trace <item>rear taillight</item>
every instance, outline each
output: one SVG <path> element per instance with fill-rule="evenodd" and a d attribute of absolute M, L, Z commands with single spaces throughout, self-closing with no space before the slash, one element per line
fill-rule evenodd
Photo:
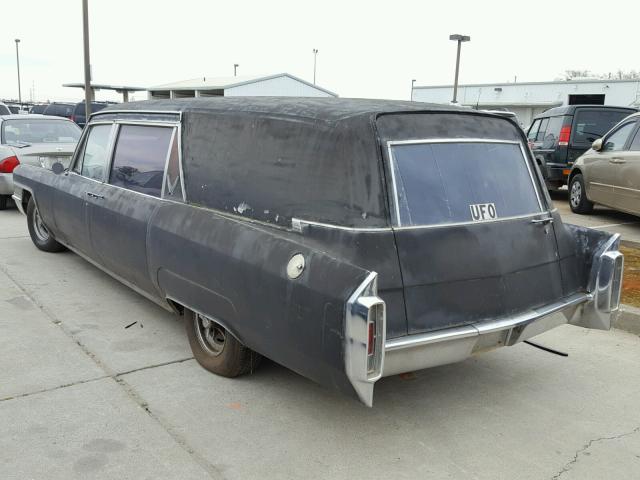
<path fill-rule="evenodd" d="M 375 303 L 369 308 L 368 323 L 367 354 L 367 372 L 369 376 L 374 376 L 381 370 L 379 350 L 385 347 L 381 344 L 379 340 L 382 335 L 381 329 L 384 323 L 384 304 L 380 303 Z"/>
<path fill-rule="evenodd" d="M 563 126 L 560 131 L 560 132 L 558 140 L 558 145 L 561 146 L 568 146 L 571 133 L 571 126 Z"/>
<path fill-rule="evenodd" d="M 16 156 L 10 156 L 0 160 L 0 173 L 12 173 L 13 171 L 20 163 Z"/>
<path fill-rule="evenodd" d="M 369 406 L 372 405 L 374 383 L 382 376 L 385 350 L 386 324 L 386 308 L 385 303 L 377 294 L 377 273 L 369 272 L 366 279 L 359 285 L 348 300 L 345 313 L 345 370 L 350 381 L 362 402 Z"/>

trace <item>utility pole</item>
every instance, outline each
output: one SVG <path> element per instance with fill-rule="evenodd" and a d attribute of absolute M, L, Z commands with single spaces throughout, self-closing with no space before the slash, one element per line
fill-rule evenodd
<path fill-rule="evenodd" d="M 234 77 L 237 76 L 237 67 L 239 67 L 239 64 L 234 64 Z"/>
<path fill-rule="evenodd" d="M 410 100 L 413 101 L 413 97 L 414 85 L 416 81 L 416 79 L 412 79 L 411 84 L 411 91 Z"/>
<path fill-rule="evenodd" d="M 15 38 L 16 52 L 17 67 L 18 85 L 18 91 L 19 95 L 18 96 L 20 106 L 22 104 L 21 97 L 21 83 L 20 74 L 19 53 L 19 47 L 20 39 Z"/>
<path fill-rule="evenodd" d="M 318 49 L 313 48 L 314 60 L 313 79 L 314 86 L 316 83 L 316 71 L 317 59 Z"/>
<path fill-rule="evenodd" d="M 467 42 L 471 40 L 470 36 L 467 36 L 458 34 L 454 34 L 449 37 L 450 40 L 457 41 L 457 52 L 455 74 L 453 97 L 452 103 L 457 103 L 457 91 L 458 85 L 459 67 L 460 61 L 461 45 L 463 42 Z"/>
<path fill-rule="evenodd" d="M 86 122 L 88 122 L 91 114 L 91 103 L 93 99 L 93 92 L 91 86 L 91 73 L 90 62 L 89 39 L 88 5 L 88 0 L 82 0 L 83 20 L 83 35 L 84 57 L 84 78 L 85 100 L 85 106 Z"/>

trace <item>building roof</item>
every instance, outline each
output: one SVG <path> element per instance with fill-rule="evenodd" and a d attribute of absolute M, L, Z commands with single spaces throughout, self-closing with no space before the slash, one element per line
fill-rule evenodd
<path fill-rule="evenodd" d="M 92 89 L 97 90 L 102 90 L 100 89 L 109 90 L 114 90 L 119 93 L 126 91 L 131 92 L 140 91 L 144 91 L 148 89 L 141 87 L 129 86 L 119 85 L 115 85 L 101 84 L 91 83 L 90 85 Z M 84 88 L 86 84 L 82 83 L 67 83 L 62 85 L 63 87 L 80 88 Z"/>
<path fill-rule="evenodd" d="M 459 84 L 457 88 L 468 87 L 512 87 L 534 85 L 561 85 L 584 84 L 597 84 L 602 83 L 606 84 L 621 83 L 640 83 L 640 79 L 627 80 L 611 79 L 583 79 L 579 80 L 560 80 L 536 82 L 505 82 L 470 84 Z M 436 85 L 432 86 L 424 85 L 423 86 L 415 85 L 413 89 L 425 89 L 448 88 L 453 88 L 453 85 Z"/>
<path fill-rule="evenodd" d="M 146 90 L 153 91 L 190 90 L 222 90 L 272 79 L 282 77 L 287 77 L 317 89 L 333 96 L 337 96 L 337 94 L 328 90 L 287 73 L 280 73 L 271 75 L 247 76 L 215 77 L 201 77 L 150 87 Z"/>
<path fill-rule="evenodd" d="M 216 98 L 195 98 L 152 100 L 114 105 L 92 114 L 96 116 L 107 114 L 114 111 L 121 112 L 131 111 L 186 112 L 225 112 L 278 115 L 324 121 L 337 121 L 342 119 L 364 115 L 374 115 L 382 113 L 416 112 L 437 111 L 448 111 L 476 114 L 480 112 L 463 107 L 417 102 L 387 100 L 347 99 L 327 97 L 218 97 Z"/>

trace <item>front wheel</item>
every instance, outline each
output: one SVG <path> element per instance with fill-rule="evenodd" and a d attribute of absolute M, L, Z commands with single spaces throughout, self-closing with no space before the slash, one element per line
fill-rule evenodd
<path fill-rule="evenodd" d="M 42 251 L 51 252 L 60 252 L 65 250 L 64 246 L 55 240 L 44 223 L 39 213 L 33 197 L 29 201 L 27 208 L 27 218 L 29 234 L 35 246 Z"/>
<path fill-rule="evenodd" d="M 590 201 L 588 199 L 586 195 L 586 191 L 582 174 L 576 174 L 571 179 L 569 185 L 569 201 L 572 212 L 580 214 L 587 214 L 592 212 L 594 204 Z"/>
<path fill-rule="evenodd" d="M 229 377 L 236 377 L 254 371 L 260 363 L 261 356 L 244 345 L 219 324 L 211 319 L 201 314 L 186 310 L 185 315 L 186 328 L 189 341 L 194 357 L 202 367 L 218 375 Z"/>

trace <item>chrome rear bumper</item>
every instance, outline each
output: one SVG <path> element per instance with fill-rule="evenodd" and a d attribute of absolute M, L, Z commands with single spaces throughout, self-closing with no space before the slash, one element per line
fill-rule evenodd
<path fill-rule="evenodd" d="M 568 323 L 580 316 L 581 307 L 593 300 L 593 295 L 582 293 L 572 296 L 555 303 L 514 316 L 476 324 L 387 340 L 385 347 L 385 359 L 383 376 L 387 376 L 461 361 L 476 353 L 500 347 L 513 345 L 563 324 Z"/>
<path fill-rule="evenodd" d="M 621 290 L 623 267 L 623 255 L 618 251 L 619 235 L 612 235 L 593 257 L 587 293 L 577 293 L 553 303 L 515 315 L 474 324 L 421 334 L 389 339 L 385 343 L 383 376 L 387 376 L 461 361 L 478 352 L 515 344 L 566 323 L 593 329 L 609 330 L 618 310 Z"/>

